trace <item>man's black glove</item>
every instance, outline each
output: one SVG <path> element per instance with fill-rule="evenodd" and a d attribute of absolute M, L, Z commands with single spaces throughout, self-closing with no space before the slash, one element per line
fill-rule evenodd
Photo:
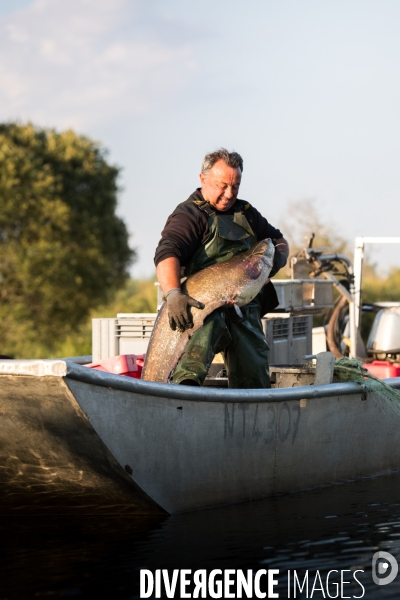
<path fill-rule="evenodd" d="M 172 288 L 167 293 L 165 297 L 167 303 L 170 328 L 175 331 L 177 329 L 182 332 L 193 327 L 193 321 L 190 307 L 195 307 L 199 309 L 203 309 L 205 308 L 204 304 L 187 295 L 183 294 L 179 288 Z"/>
<path fill-rule="evenodd" d="M 287 257 L 285 253 L 275 248 L 275 251 L 273 263 L 273 267 L 270 273 L 270 278 L 274 276 L 278 271 L 286 265 L 287 261 Z"/>

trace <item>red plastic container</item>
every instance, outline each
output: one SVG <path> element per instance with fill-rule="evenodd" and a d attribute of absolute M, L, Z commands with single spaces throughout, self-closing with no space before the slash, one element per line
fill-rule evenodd
<path fill-rule="evenodd" d="M 145 355 L 125 354 L 127 355 L 121 355 L 101 360 L 96 363 L 91 363 L 84 366 L 94 369 L 135 378 L 140 379 L 144 363 Z"/>
<path fill-rule="evenodd" d="M 363 366 L 366 369 L 374 376 L 382 379 L 387 378 L 400 377 L 400 363 L 392 363 L 388 361 L 382 361 L 376 360 L 370 363 L 364 363 Z"/>

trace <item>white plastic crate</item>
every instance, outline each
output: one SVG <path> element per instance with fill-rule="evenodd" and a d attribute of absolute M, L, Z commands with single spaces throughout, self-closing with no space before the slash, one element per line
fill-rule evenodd
<path fill-rule="evenodd" d="M 269 361 L 270 365 L 293 364 L 299 364 L 304 363 L 304 356 L 312 353 L 312 329 L 313 319 L 312 315 L 285 315 L 279 316 L 273 313 L 262 320 L 265 337 L 270 348 Z"/>
<path fill-rule="evenodd" d="M 98 318 L 92 320 L 92 357 L 93 362 L 122 354 L 142 354 L 146 352 L 148 344 L 157 314 L 155 313 L 119 313 L 116 318 Z"/>
<path fill-rule="evenodd" d="M 98 318 L 92 320 L 92 362 L 122 354 L 142 354 L 146 352 L 148 344 L 157 314 L 149 313 L 119 313 L 116 318 Z M 295 315 L 271 313 L 262 319 L 265 336 L 270 347 L 270 364 L 298 364 L 304 362 L 304 355 L 312 353 L 312 315 Z"/>

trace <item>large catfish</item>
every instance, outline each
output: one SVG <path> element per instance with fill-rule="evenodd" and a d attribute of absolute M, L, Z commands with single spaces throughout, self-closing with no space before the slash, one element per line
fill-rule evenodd
<path fill-rule="evenodd" d="M 168 382 L 172 371 L 176 366 L 183 353 L 188 342 L 193 333 L 201 327 L 206 317 L 219 307 L 226 305 L 244 306 L 253 300 L 267 281 L 272 268 L 275 249 L 271 239 L 265 239 L 255 245 L 249 250 L 223 262 L 217 263 L 198 272 L 188 278 L 182 286 L 182 291 L 205 305 L 204 309 L 191 308 L 194 327 L 183 332 L 172 330 L 169 325 L 167 303 L 163 304 L 157 317 L 149 344 L 141 379 L 159 382 Z"/>

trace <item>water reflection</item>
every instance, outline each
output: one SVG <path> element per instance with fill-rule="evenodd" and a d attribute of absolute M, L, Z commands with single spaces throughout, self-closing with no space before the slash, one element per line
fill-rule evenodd
<path fill-rule="evenodd" d="M 139 597 L 139 568 L 158 569 L 167 568 L 208 569 L 279 569 L 281 574 L 295 570 L 302 575 L 307 569 L 313 576 L 318 569 L 323 578 L 329 570 L 347 570 L 348 579 L 352 578 L 352 571 L 363 570 L 358 577 L 366 591 L 364 597 L 368 599 L 400 597 L 400 575 L 388 586 L 376 586 L 371 579 L 371 558 L 378 549 L 388 551 L 400 561 L 400 475 L 396 474 L 323 489 L 233 506 L 170 517 L 155 516 L 149 517 L 4 517 L 0 519 L 1 550 L 0 598 L 80 597 L 120 599 Z M 344 589 L 347 596 L 361 595 L 363 589 L 353 581 Z M 286 579 L 283 575 L 279 577 L 279 598 L 288 598 Z M 313 598 L 324 598 L 322 591 L 315 591 Z M 297 593 L 297 597 L 307 597 Z"/>

